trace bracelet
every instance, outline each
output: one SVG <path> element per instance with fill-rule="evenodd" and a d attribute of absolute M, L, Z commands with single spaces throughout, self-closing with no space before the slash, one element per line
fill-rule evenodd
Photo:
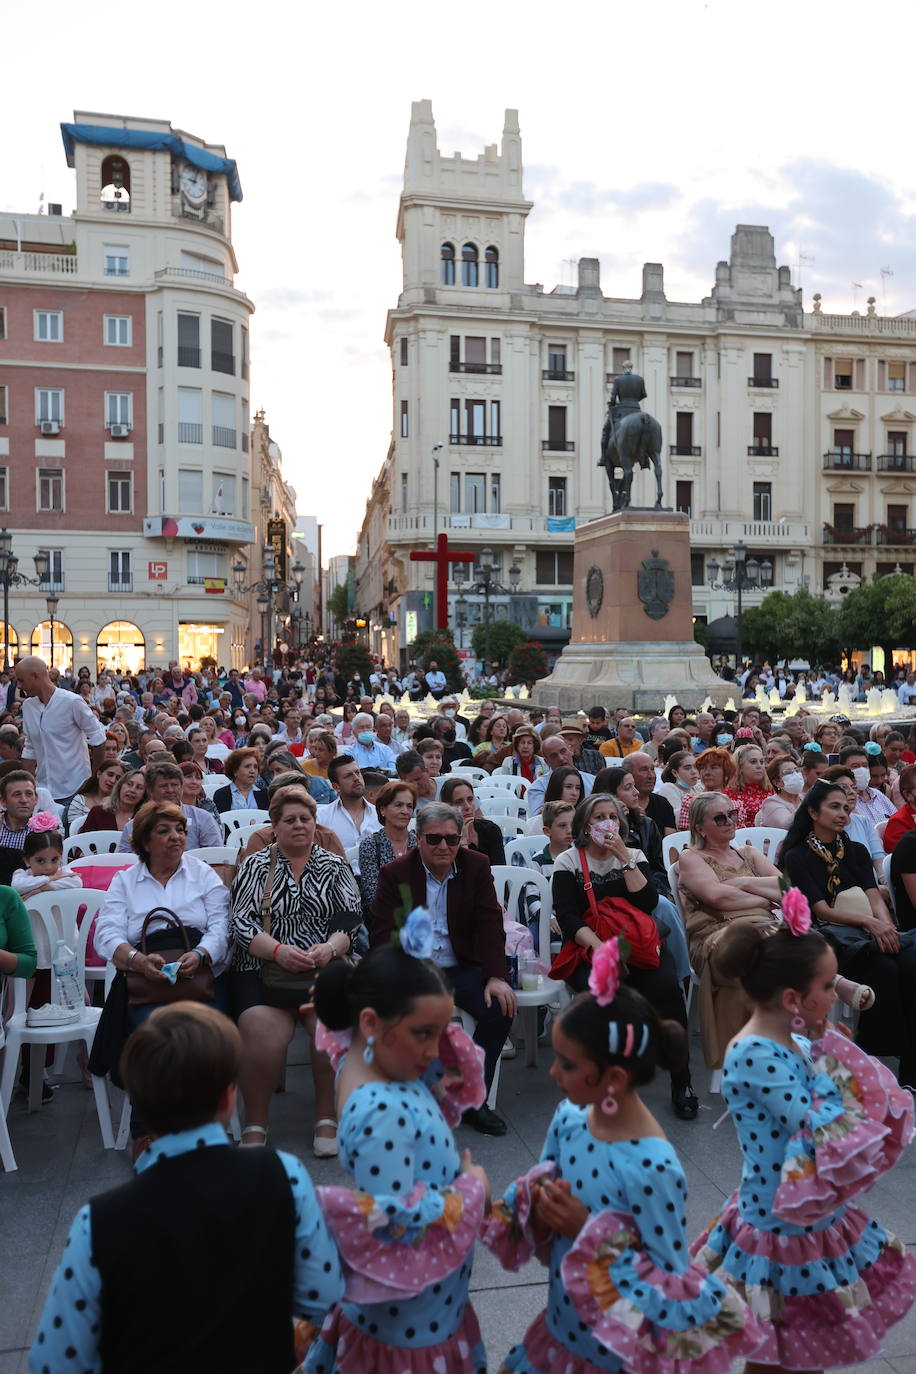
<path fill-rule="evenodd" d="M 201 968 L 205 964 L 207 956 L 205 951 L 198 947 L 191 951 L 197 955 L 199 959 L 199 964 Z"/>
<path fill-rule="evenodd" d="M 272 962 L 277 962 L 277 958 L 276 958 L 278 950 L 281 948 L 281 942 L 277 941 L 274 949 L 270 957 Z"/>
<path fill-rule="evenodd" d="M 127 967 L 129 967 L 133 959 L 141 952 L 136 948 L 132 948 L 127 958 Z"/>

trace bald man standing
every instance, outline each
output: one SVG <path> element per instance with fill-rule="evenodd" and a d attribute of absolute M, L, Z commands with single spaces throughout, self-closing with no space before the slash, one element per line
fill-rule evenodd
<path fill-rule="evenodd" d="M 22 706 L 23 726 L 26 741 L 22 756 L 22 766 L 35 774 L 38 786 L 47 788 L 58 804 L 66 804 L 102 761 L 106 730 L 81 696 L 55 687 L 44 661 L 34 655 L 19 660 L 14 669 L 15 678 L 27 697 Z"/>

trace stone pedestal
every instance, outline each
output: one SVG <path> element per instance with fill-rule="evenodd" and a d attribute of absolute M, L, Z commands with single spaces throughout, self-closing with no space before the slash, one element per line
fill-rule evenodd
<path fill-rule="evenodd" d="M 576 530 L 574 552 L 574 596 L 571 640 L 560 655 L 553 673 L 537 683 L 532 696 L 539 706 L 557 705 L 566 712 L 601 704 L 611 710 L 619 706 L 644 713 L 658 712 L 669 693 L 686 707 L 698 707 L 707 696 L 722 706 L 735 689 L 715 676 L 702 649 L 693 639 L 689 520 L 685 514 L 663 511 L 627 509 L 588 523 Z"/>

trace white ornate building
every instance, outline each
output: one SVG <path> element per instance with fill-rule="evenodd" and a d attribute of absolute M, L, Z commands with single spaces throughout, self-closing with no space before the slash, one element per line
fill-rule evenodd
<path fill-rule="evenodd" d="M 395 662 L 417 630 L 432 624 L 432 570 L 407 558 L 445 529 L 454 547 L 493 551 L 497 579 L 517 592 L 495 595 L 495 614 L 514 618 L 550 646 L 564 643 L 571 605 L 572 529 L 612 508 L 606 477 L 597 464 L 610 381 L 628 359 L 646 380 L 647 401 L 663 428 L 664 505 L 690 513 L 695 615 L 711 622 L 734 609 L 734 592 L 710 587 L 710 563 L 723 563 L 741 539 L 772 589 L 839 592 L 872 571 L 913 570 L 916 425 L 916 319 L 867 316 L 825 315 L 818 297 L 807 314 L 787 267 L 778 267 L 767 227 L 738 225 L 709 295 L 698 303 L 668 300 L 662 264 L 645 264 L 639 299 L 604 297 L 596 258 L 579 260 L 577 287 L 544 288 L 524 283 L 524 235 L 527 213 L 517 112 L 507 110 L 502 140 L 473 159 L 439 153 L 430 101 L 413 106 L 396 234 L 402 246 L 403 288 L 386 324 L 393 376 L 393 438 L 367 503 L 357 557 L 358 607 L 369 620 L 370 646 Z M 653 474 L 640 472 L 633 482 L 633 504 L 654 505 Z M 484 614 L 480 595 L 464 596 L 463 617 L 472 626 Z M 456 618 L 457 587 L 451 586 L 450 624 L 468 642 Z M 764 593 L 747 592 L 745 606 Z"/>

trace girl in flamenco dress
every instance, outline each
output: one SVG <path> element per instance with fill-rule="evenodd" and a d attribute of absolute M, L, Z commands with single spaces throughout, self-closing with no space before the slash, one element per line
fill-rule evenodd
<path fill-rule="evenodd" d="M 741 1184 L 711 1227 L 694 1243 L 693 1252 L 713 1272 L 730 1280 L 751 1308 L 765 1335 L 747 1371 L 810 1371 L 868 1361 L 879 1354 L 884 1333 L 904 1316 L 916 1298 L 916 1263 L 900 1241 L 853 1204 L 856 1197 L 892 1166 L 913 1135 L 913 1102 L 887 1069 L 826 1024 L 835 997 L 836 957 L 824 937 L 812 929 L 808 903 L 799 889 L 789 889 L 782 902 L 782 919 L 771 927 L 736 926 L 721 942 L 715 958 L 720 977 L 739 979 L 754 1008 L 751 1017 L 730 1045 L 725 1058 L 722 1089 L 737 1130 L 744 1160 Z"/>
<path fill-rule="evenodd" d="M 484 1097 L 483 1052 L 454 1024 L 454 999 L 432 960 L 432 926 L 427 912 L 412 911 L 398 933 L 399 944 L 378 947 L 354 968 L 336 960 L 323 970 L 316 984 L 314 1005 L 320 1021 L 316 1044 L 328 1051 L 336 1069 L 340 1159 L 353 1178 L 356 1189 L 334 1187 L 317 1189 L 327 1224 L 339 1250 L 346 1281 L 344 1300 L 330 1312 L 305 1364 L 311 1374 L 486 1374 L 486 1355 L 468 1292 L 473 1250 L 489 1201 L 489 1186 L 483 1169 L 472 1164 L 469 1150 L 459 1157 L 451 1130 L 467 1107 L 480 1105 Z"/>
<path fill-rule="evenodd" d="M 548 1305 L 504 1360 L 501 1374 L 590 1374 L 594 1371 L 630 1371 L 642 1374 L 723 1374 L 761 1338 L 746 1306 L 729 1285 L 690 1260 L 685 1218 L 686 1182 L 678 1158 L 637 1091 L 652 1080 L 656 1066 L 680 1068 L 685 1054 L 684 1031 L 676 1022 L 661 1022 L 641 995 L 620 983 L 620 951 L 616 938 L 600 946 L 593 957 L 589 988 L 567 1006 L 553 1026 L 553 1077 L 566 1096 L 553 1117 L 539 1163 L 507 1190 L 484 1225 L 483 1241 L 509 1270 L 517 1269 L 535 1254 L 549 1269 Z"/>

